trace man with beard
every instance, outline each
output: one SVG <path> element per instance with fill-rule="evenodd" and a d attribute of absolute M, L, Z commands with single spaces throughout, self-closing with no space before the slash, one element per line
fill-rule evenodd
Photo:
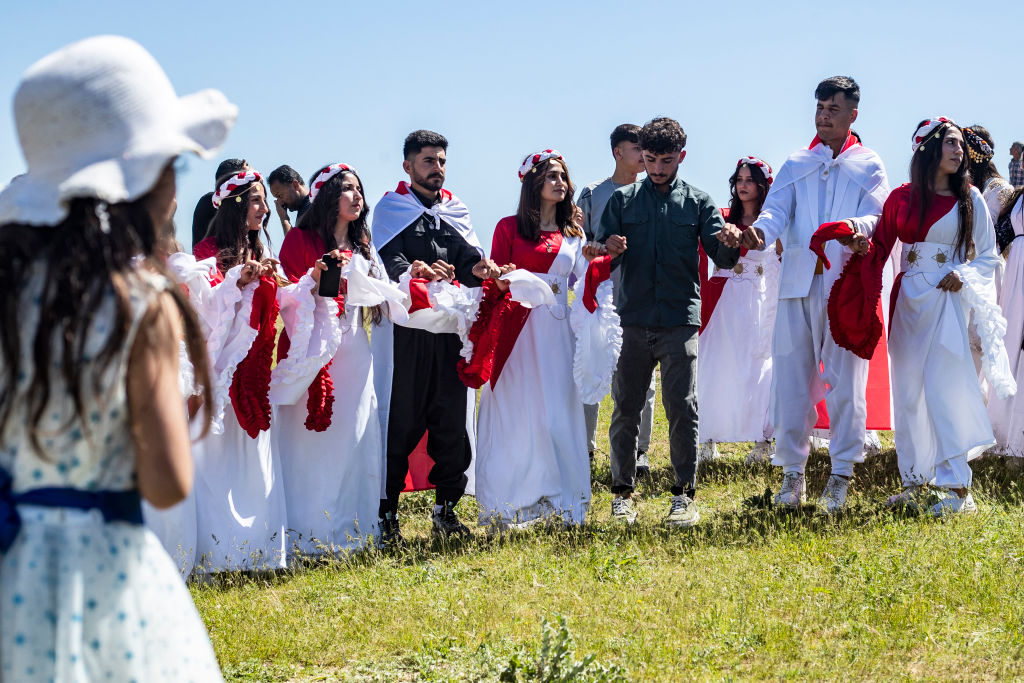
<path fill-rule="evenodd" d="M 289 210 L 296 212 L 296 225 L 311 204 L 308 188 L 297 171 L 288 165 L 281 165 L 268 175 L 269 190 L 275 199 L 275 208 L 285 234 L 291 229 L 292 225 L 288 214 Z"/>
<path fill-rule="evenodd" d="M 466 472 L 472 462 L 471 419 L 467 419 L 467 389 L 456 372 L 462 345 L 457 334 L 439 333 L 395 325 L 393 331 L 391 391 L 378 391 L 378 401 L 390 400 L 386 420 L 386 461 L 385 494 L 380 506 L 381 543 L 386 546 L 401 542 L 397 513 L 399 496 L 409 470 L 409 456 L 427 432 L 427 451 L 433 463 L 427 479 L 437 490 L 432 516 L 433 533 L 444 537 L 469 535 L 469 529 L 460 522 L 453 509 L 464 493 L 468 482 Z M 479 287 L 483 280 L 501 274 L 494 262 L 483 258 L 483 250 L 475 233 L 466 206 L 448 190 L 442 189 L 445 180 L 447 140 L 441 134 L 419 129 L 405 138 L 403 168 L 411 180 L 400 182 L 396 191 L 386 193 L 373 210 L 372 240 L 391 279 L 399 282 L 403 275 L 434 281 L 442 280 L 462 286 Z"/>
<path fill-rule="evenodd" d="M 844 221 L 857 233 L 871 238 L 889 192 L 885 169 L 879 156 L 859 143 L 850 130 L 858 115 L 860 88 L 850 77 L 836 76 L 820 82 L 816 89 L 815 136 L 808 147 L 790 155 L 780 169 L 752 228 L 743 232 L 743 246 L 759 250 L 781 238 L 784 249 L 780 275 L 779 298 L 772 353 L 773 367 L 771 414 L 777 447 L 772 463 L 783 468 L 784 476 L 780 492 L 775 496 L 776 507 L 798 509 L 806 501 L 805 467 L 808 456 L 810 431 L 817 419 L 815 405 L 824 397 L 830 421 L 831 437 L 830 445 L 831 474 L 819 502 L 829 514 L 844 508 L 855 463 L 864 461 L 869 361 L 839 346 L 831 335 L 827 309 L 831 290 L 853 252 L 848 247 L 854 237 L 828 242 L 825 248 L 831 269 L 809 248 L 811 238 L 821 225 Z"/>

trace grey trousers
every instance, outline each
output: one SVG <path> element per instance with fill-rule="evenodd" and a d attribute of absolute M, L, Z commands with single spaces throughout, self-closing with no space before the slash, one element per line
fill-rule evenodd
<path fill-rule="evenodd" d="M 653 426 L 653 417 L 656 388 L 656 377 L 652 372 L 652 379 L 647 394 L 647 400 L 641 415 L 641 421 L 639 433 L 638 451 L 645 453 L 649 450 Z M 596 450 L 596 433 L 599 416 L 600 404 L 584 404 L 584 411 L 586 424 L 588 444 L 588 451 L 592 453 Z M 617 403 L 613 410 L 613 420 L 618 411 Z"/>
<path fill-rule="evenodd" d="M 636 454 L 642 412 L 655 366 L 660 363 L 662 382 L 662 400 L 669 426 L 670 458 L 674 473 L 673 495 L 688 494 L 691 498 L 695 495 L 698 442 L 697 365 L 698 326 L 656 327 L 623 326 L 622 348 L 613 381 L 612 393 L 616 406 L 609 432 L 611 452 L 612 492 L 616 494 L 633 492 L 636 481 Z"/>

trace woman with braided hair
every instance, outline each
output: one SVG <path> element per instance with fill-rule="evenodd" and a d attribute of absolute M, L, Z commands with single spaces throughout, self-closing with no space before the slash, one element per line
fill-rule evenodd
<path fill-rule="evenodd" d="M 390 293 L 395 301 L 404 297 L 391 283 L 371 244 L 364 188 L 358 175 L 349 165 L 337 163 L 323 167 L 310 182 L 310 207 L 284 239 L 280 253 L 282 269 L 294 286 L 282 298 L 283 327 L 270 395 L 275 407 L 274 450 L 282 468 L 289 528 L 289 553 L 317 555 L 362 548 L 371 536 L 376 536 L 384 450 L 374 382 L 374 369 L 366 323 L 374 330 L 386 322 L 381 293 Z M 334 298 L 319 295 L 313 283 L 326 268 L 322 255 L 328 254 L 342 264 L 340 289 Z"/>
<path fill-rule="evenodd" d="M 995 223 L 1014 190 L 1013 186 L 1003 178 L 992 161 L 994 154 L 994 143 L 991 135 L 986 128 L 978 124 L 963 128 L 963 132 L 967 150 L 969 170 L 972 184 L 982 192 L 991 220 Z"/>

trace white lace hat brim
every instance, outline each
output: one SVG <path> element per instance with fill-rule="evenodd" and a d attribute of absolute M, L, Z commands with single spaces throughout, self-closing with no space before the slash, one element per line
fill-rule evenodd
<path fill-rule="evenodd" d="M 31 170 L 16 177 L 0 191 L 0 225 L 11 223 L 39 225 L 56 225 L 66 218 L 68 202 L 77 197 L 92 197 L 111 203 L 132 201 L 146 194 L 154 185 L 168 162 L 180 154 L 192 152 L 205 159 L 214 155 L 222 145 L 237 116 L 238 110 L 220 91 L 209 89 L 178 98 L 178 113 L 171 118 L 173 126 L 139 132 L 126 150 L 111 150 L 111 156 L 79 163 L 74 168 Z"/>

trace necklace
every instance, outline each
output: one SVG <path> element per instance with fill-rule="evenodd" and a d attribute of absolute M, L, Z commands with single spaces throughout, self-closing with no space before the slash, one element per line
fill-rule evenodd
<path fill-rule="evenodd" d="M 554 235 L 558 234 L 557 230 L 553 231 L 542 231 L 542 239 L 544 243 L 546 253 L 550 254 L 553 250 L 554 245 L 553 243 L 554 239 Z"/>

